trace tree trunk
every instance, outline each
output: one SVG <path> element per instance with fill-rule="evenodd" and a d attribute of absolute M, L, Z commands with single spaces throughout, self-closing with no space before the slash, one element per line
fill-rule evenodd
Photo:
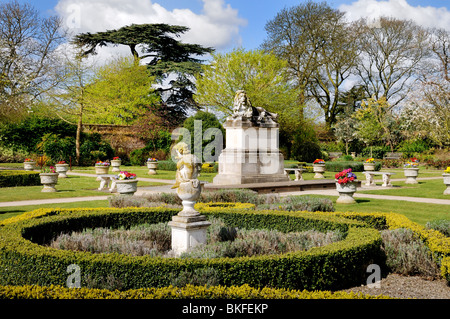
<path fill-rule="evenodd" d="M 83 114 L 83 104 L 81 104 L 80 107 L 80 111 L 78 115 L 79 116 L 77 124 L 76 139 L 76 165 L 79 166 L 80 164 L 80 159 L 81 153 L 80 155 L 81 139 L 81 134 L 83 126 L 82 122 Z"/>

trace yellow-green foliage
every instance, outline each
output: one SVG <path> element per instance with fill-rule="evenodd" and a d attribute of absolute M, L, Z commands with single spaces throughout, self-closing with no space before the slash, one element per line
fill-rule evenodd
<path fill-rule="evenodd" d="M 47 286 L 26 285 L 22 286 L 0 286 L 0 299 L 393 299 L 389 297 L 381 295 L 375 296 L 351 292 L 344 292 L 293 290 L 270 288 L 266 287 L 262 288 L 253 288 L 248 285 L 225 287 L 227 286 L 194 286 L 189 284 L 183 287 L 175 287 L 171 286 L 159 288 L 146 288 L 121 291 L 116 290 L 112 291 L 101 289 L 79 288 L 67 288 L 53 285 Z"/>

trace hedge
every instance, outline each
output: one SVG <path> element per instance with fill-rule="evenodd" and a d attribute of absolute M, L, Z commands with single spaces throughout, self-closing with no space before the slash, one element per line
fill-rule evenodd
<path fill-rule="evenodd" d="M 230 225 L 249 228 L 266 228 L 284 231 L 299 231 L 313 228 L 322 231 L 339 229 L 347 234 L 344 240 L 326 246 L 313 248 L 309 250 L 277 255 L 268 255 L 252 257 L 200 259 L 136 257 L 118 254 L 96 254 L 53 249 L 42 245 L 61 232 L 81 230 L 84 228 L 129 226 L 142 223 L 168 222 L 179 210 L 164 208 L 139 208 L 117 209 L 106 208 L 102 209 L 65 209 L 58 210 L 44 209 L 24 215 L 13 222 L 4 220 L 0 229 L 0 285 L 65 285 L 67 278 L 66 268 L 73 263 L 79 265 L 83 274 L 89 274 L 94 280 L 113 276 L 120 279 L 124 290 L 153 287 L 164 287 L 169 285 L 170 275 L 201 270 L 212 269 L 221 275 L 220 285 L 231 286 L 240 286 L 247 284 L 256 288 L 266 287 L 292 289 L 323 290 L 339 290 L 365 283 L 367 276 L 366 269 L 368 265 L 373 263 L 382 264 L 380 247 L 382 238 L 377 230 L 366 227 L 363 223 L 338 216 L 305 212 L 258 211 L 221 208 L 216 210 L 212 208 L 202 211 L 205 216 L 220 217 Z"/>
<path fill-rule="evenodd" d="M 47 286 L 37 286 L 33 285 L 17 286 L 0 286 L 0 299 L 393 299 L 393 298 L 381 295 L 374 296 L 361 293 L 348 292 L 314 291 L 306 291 L 279 289 L 265 287 L 263 288 L 254 288 L 247 285 L 226 287 L 227 286 L 196 286 L 188 284 L 184 287 L 145 288 L 122 291 L 117 290 L 113 291 L 103 289 L 81 288 L 76 289 L 53 285 Z"/>
<path fill-rule="evenodd" d="M 345 169 L 351 168 L 353 172 L 363 172 L 364 170 L 364 163 L 360 162 L 348 161 L 331 161 L 325 163 L 326 171 L 333 172 L 339 172 Z M 382 162 L 376 162 L 375 168 L 376 172 L 380 170 L 382 166 Z"/>
<path fill-rule="evenodd" d="M 40 179 L 39 172 L 20 170 L 0 170 L 0 187 L 5 187 L 28 186 L 36 186 L 41 185 Z"/>

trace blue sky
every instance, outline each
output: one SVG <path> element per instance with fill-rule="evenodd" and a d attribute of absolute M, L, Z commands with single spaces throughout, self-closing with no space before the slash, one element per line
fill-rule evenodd
<path fill-rule="evenodd" d="M 273 19 L 278 12 L 285 7 L 289 7 L 300 4 L 303 0 L 27 0 L 18 1 L 30 3 L 44 14 L 55 13 L 67 18 L 71 13 L 74 5 L 78 6 L 82 23 L 75 31 L 84 32 L 88 31 L 93 32 L 107 28 L 118 27 L 122 24 L 164 22 L 171 24 L 188 24 L 193 33 L 186 40 L 216 47 L 220 51 L 228 51 L 237 46 L 242 46 L 246 49 L 255 49 L 262 43 L 266 36 L 264 28 L 267 21 Z M 366 15 L 389 15 L 401 18 L 408 18 L 428 26 L 444 27 L 450 29 L 450 0 L 330 0 L 326 2 L 334 7 L 350 13 L 351 18 L 356 18 Z M 133 4 L 125 8 L 126 4 Z M 104 14 L 102 10 L 109 13 Z"/>

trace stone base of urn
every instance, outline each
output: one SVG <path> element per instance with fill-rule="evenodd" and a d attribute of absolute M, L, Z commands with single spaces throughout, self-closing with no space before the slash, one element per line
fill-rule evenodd
<path fill-rule="evenodd" d="M 158 162 L 147 162 L 147 168 L 149 169 L 148 174 L 151 175 L 155 175 L 157 174 Z"/>
<path fill-rule="evenodd" d="M 450 173 L 443 173 L 445 174 L 441 174 L 443 175 L 444 183 L 447 187 L 444 191 L 443 194 L 446 195 L 450 195 Z"/>
<path fill-rule="evenodd" d="M 58 180 L 58 173 L 42 173 L 40 174 L 41 184 L 45 185 L 44 186 L 44 188 L 40 191 L 43 192 L 57 192 L 55 185 L 57 184 Z"/>
<path fill-rule="evenodd" d="M 33 171 L 35 169 L 36 163 L 37 162 L 24 162 L 24 170 L 29 171 Z"/>
<path fill-rule="evenodd" d="M 356 203 L 355 199 L 353 197 L 354 193 L 355 193 L 357 188 L 356 183 L 338 184 L 340 183 L 336 182 L 336 188 L 339 194 L 339 198 L 336 201 L 336 203 L 343 204 L 352 204 Z"/>
<path fill-rule="evenodd" d="M 69 169 L 69 164 L 55 164 L 55 169 L 58 174 L 59 172 L 58 178 L 66 178 L 68 177 L 67 174 L 66 174 Z"/>
<path fill-rule="evenodd" d="M 325 170 L 325 164 L 313 164 L 313 170 L 315 174 L 314 178 L 319 179 L 321 179 L 325 178 L 323 174 L 324 174 Z"/>
<path fill-rule="evenodd" d="M 404 168 L 404 174 L 406 178 L 405 183 L 406 184 L 418 184 L 418 182 L 416 179 L 418 175 L 419 169 L 420 168 Z"/>
<path fill-rule="evenodd" d="M 111 160 L 112 172 L 120 172 L 121 160 Z"/>

